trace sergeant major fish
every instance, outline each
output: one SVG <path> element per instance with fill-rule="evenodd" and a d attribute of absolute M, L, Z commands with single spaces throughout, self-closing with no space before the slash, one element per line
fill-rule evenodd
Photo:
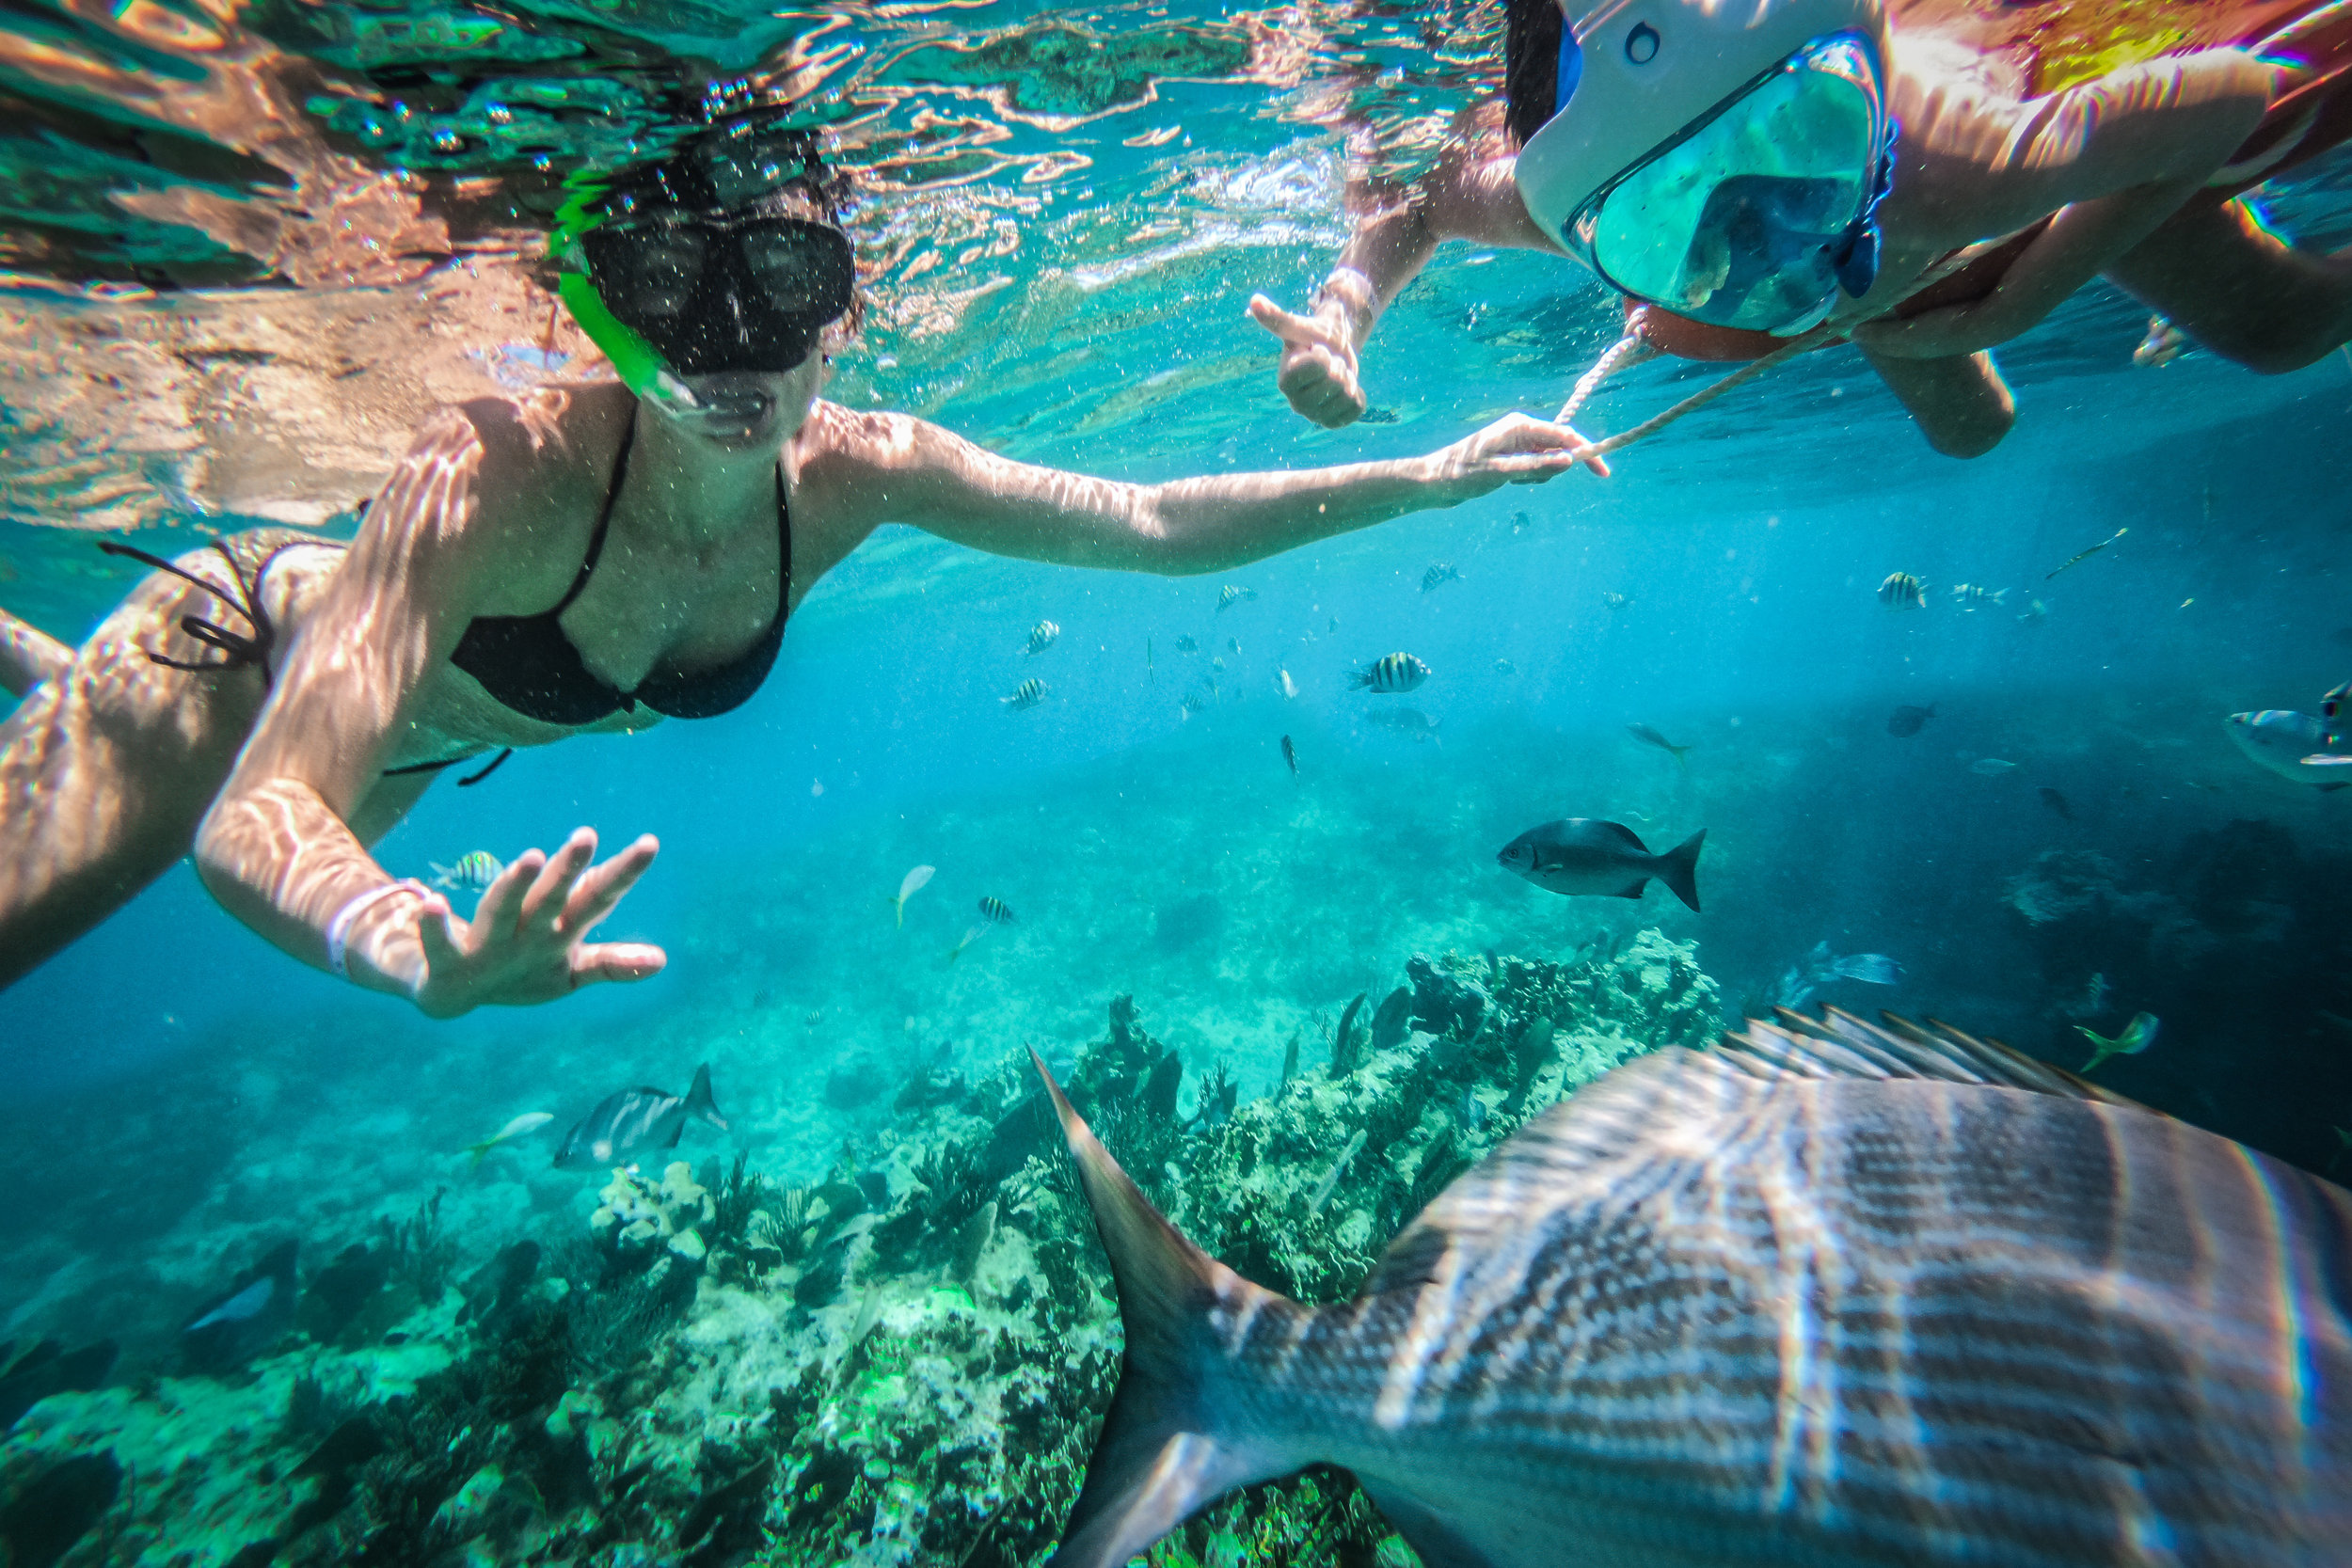
<path fill-rule="evenodd" d="M 1952 591 L 1955 602 L 1963 612 L 1971 612 L 1988 604 L 1996 607 L 2004 604 L 2009 589 L 1991 590 L 1979 585 L 1965 583 L 1955 584 Z"/>
<path fill-rule="evenodd" d="M 1915 575 L 1900 572 L 1888 574 L 1875 592 L 1881 602 L 1890 610 L 1919 609 L 1925 607 L 1925 586 Z"/>
<path fill-rule="evenodd" d="M 1295 777 L 1299 770 L 1296 752 L 1291 736 L 1286 734 L 1280 737 L 1280 752 L 1292 774 Z"/>
<path fill-rule="evenodd" d="M 1258 595 L 1254 589 L 1229 584 L 1221 588 L 1216 609 L 1220 613 L 1236 603 L 1257 599 Z"/>
<path fill-rule="evenodd" d="M 2153 1555 L 2181 1568 L 2319 1568 L 2352 1536 L 2352 1276 L 2335 1263 L 2352 1223 L 2352 1193 L 1959 1031 L 1831 1015 L 1820 1022 L 1756 1023 L 1705 1052 L 1669 1046 L 1637 1056 L 1529 1122 L 1404 1228 L 1353 1302 L 1310 1307 L 1251 1283 L 1193 1245 L 1151 1206 L 1039 1065 L 1109 1259 L 1125 1332 L 1120 1382 L 1051 1568 L 1117 1568 L 1226 1493 L 1321 1463 L 1344 1467 L 1424 1563 L 1453 1568 L 1659 1567 L 1736 1561 L 1748 1568 L 1964 1563 L 2101 1568 Z"/>
<path fill-rule="evenodd" d="M 497 857 L 486 851 L 477 850 L 463 855 L 453 864 L 444 866 L 437 863 L 430 863 L 435 887 L 450 891 L 486 889 L 505 867 Z"/>
<path fill-rule="evenodd" d="M 1049 619 L 1040 621 L 1028 635 L 1025 646 L 1026 654 L 1033 657 L 1045 651 L 1052 646 L 1058 638 L 1061 628 Z"/>
<path fill-rule="evenodd" d="M 714 1105 L 707 1065 L 698 1066 L 687 1095 L 681 1099 L 655 1087 L 641 1086 L 614 1093 L 600 1102 L 567 1134 L 553 1162 L 558 1168 L 593 1169 L 631 1163 L 640 1153 L 675 1148 L 689 1120 L 698 1120 L 724 1132 L 729 1126 Z"/>
<path fill-rule="evenodd" d="M 1460 580 L 1459 569 L 1450 563 L 1438 562 L 1430 565 L 1424 573 L 1421 582 L 1421 590 L 1424 594 L 1448 582 Z"/>
<path fill-rule="evenodd" d="M 1663 855 L 1651 855 L 1638 836 L 1620 823 L 1574 817 L 1545 823 L 1519 835 L 1497 854 L 1500 864 L 1536 885 L 1560 895 L 1641 898 L 1651 878 L 1661 881 L 1694 912 L 1701 909 L 1695 885 L 1695 863 L 1707 833 L 1704 829 Z"/>
<path fill-rule="evenodd" d="M 1397 652 L 1379 658 L 1364 669 L 1349 674 L 1351 689 L 1368 689 L 1375 693 L 1391 694 L 1414 690 L 1433 673 L 1423 661 L 1406 653 Z"/>
<path fill-rule="evenodd" d="M 1023 681 L 1011 694 L 999 699 L 1008 711 L 1023 711 L 1042 704 L 1049 689 L 1041 680 L 1032 677 Z"/>

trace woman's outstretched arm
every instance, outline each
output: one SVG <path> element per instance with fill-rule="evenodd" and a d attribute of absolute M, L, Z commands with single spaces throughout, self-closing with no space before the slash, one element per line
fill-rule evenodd
<path fill-rule="evenodd" d="M 866 528 L 899 521 L 991 553 L 1064 564 L 1184 576 L 1225 569 L 1410 513 L 1458 504 L 1513 483 L 1539 484 L 1588 459 L 1591 447 L 1568 428 L 1514 413 L 1430 455 L 1316 469 L 1255 472 L 1135 485 L 1010 461 L 911 416 L 855 414 L 825 404 L 818 416 L 838 422 L 829 434 L 827 456 L 805 467 L 802 482 L 836 487 L 842 506 Z"/>
<path fill-rule="evenodd" d="M 483 1004 L 546 1001 L 593 980 L 643 978 L 662 967 L 661 951 L 637 943 L 594 944 L 582 941 L 649 865 L 656 847 L 649 836 L 593 870 L 596 834 L 580 829 L 552 859 L 532 849 L 486 888 L 472 922 L 458 919 L 441 895 L 391 879 L 347 825 L 373 788 L 422 683 L 449 657 L 470 617 L 475 587 L 495 554 L 469 526 L 484 497 L 485 469 L 529 472 L 528 463 L 485 464 L 485 438 L 477 419 L 452 411 L 431 424 L 374 504 L 321 605 L 299 630 L 237 765 L 197 833 L 196 858 L 206 885 L 230 911 L 289 954 L 374 989 L 407 996 L 434 1016 L 453 1016 Z"/>

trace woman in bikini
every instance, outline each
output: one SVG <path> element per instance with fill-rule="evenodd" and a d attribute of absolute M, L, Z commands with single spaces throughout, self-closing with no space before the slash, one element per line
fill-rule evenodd
<path fill-rule="evenodd" d="M 1358 356 L 1379 314 L 1447 239 L 1571 254 L 1643 309 L 1635 329 L 1664 352 L 1715 360 L 1755 359 L 1824 320 L 1855 322 L 1851 339 L 1941 452 L 1966 457 L 1991 449 L 2014 421 L 2013 401 L 1986 351 L 2027 330 L 2091 277 L 2104 274 L 2199 343 L 2263 372 L 2307 365 L 2352 336 L 2352 260 L 2295 250 L 2265 232 L 2237 194 L 2352 135 L 2352 8 L 2301 0 L 2154 8 L 2105 0 L 1986 6 L 1971 0 L 1773 0 L 1761 6 L 1712 7 L 1691 0 L 1511 0 L 1504 102 L 1473 109 L 1438 166 L 1406 191 L 1363 191 L 1356 232 L 1306 315 L 1255 298 L 1251 314 L 1284 343 L 1278 381 L 1295 409 L 1323 425 L 1345 424 L 1364 409 Z M 2010 242 L 1922 291 L 1920 283 L 1951 252 L 2006 235 Z"/>
<path fill-rule="evenodd" d="M 468 404 L 430 420 L 346 546 L 283 529 L 250 531 L 158 566 L 76 652 L 0 615 L 0 681 L 25 697 L 0 730 L 0 985 L 29 972 L 193 849 L 203 882 L 232 913 L 292 956 L 446 1018 L 485 1004 L 537 1004 L 593 982 L 644 979 L 663 966 L 659 947 L 586 940 L 655 858 L 650 836 L 598 863 L 596 834 L 582 827 L 552 855 L 528 851 L 490 880 L 469 920 L 437 892 L 385 873 L 368 851 L 441 772 L 507 749 L 729 711 L 768 673 L 792 607 L 882 523 L 909 523 L 971 547 L 1045 562 L 1169 574 L 1212 572 L 1404 515 L 1565 472 L 1586 449 L 1569 429 L 1514 416 L 1423 458 L 1134 485 L 1013 463 L 903 414 L 856 412 L 820 400 L 829 355 L 854 326 L 853 261 L 806 141 L 743 121 L 572 203 L 556 236 L 561 295 L 622 378 Z"/>

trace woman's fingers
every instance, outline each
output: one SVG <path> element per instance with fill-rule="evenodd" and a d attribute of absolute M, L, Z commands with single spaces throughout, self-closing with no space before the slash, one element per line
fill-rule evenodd
<path fill-rule="evenodd" d="M 547 856 L 532 847 L 503 868 L 484 891 L 473 916 L 473 925 L 485 935 L 507 932 L 514 927 L 524 895 L 547 864 Z"/>
<path fill-rule="evenodd" d="M 593 829 L 583 827 L 575 831 L 534 879 L 523 902 L 521 911 L 521 925 L 526 935 L 551 936 L 556 932 L 574 883 L 593 861 L 597 840 Z"/>
<path fill-rule="evenodd" d="M 606 918 L 649 867 L 658 853 L 659 843 L 655 835 L 644 834 L 624 850 L 582 876 L 573 889 L 564 911 L 563 924 L 565 934 L 576 937 L 591 931 Z"/>
<path fill-rule="evenodd" d="M 650 977 L 666 966 L 666 954 L 658 946 L 635 942 L 581 944 L 572 954 L 570 974 L 573 989 L 600 982 L 631 982 Z"/>

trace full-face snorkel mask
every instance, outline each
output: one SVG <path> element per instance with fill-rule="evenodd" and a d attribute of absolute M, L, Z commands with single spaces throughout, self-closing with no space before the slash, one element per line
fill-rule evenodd
<path fill-rule="evenodd" d="M 605 352 L 622 381 L 636 393 L 693 401 L 675 378 L 732 371 L 774 373 L 800 364 L 814 349 L 824 327 L 849 311 L 854 300 L 854 257 L 848 238 L 831 223 L 657 201 L 587 186 L 562 209 L 549 246 L 560 266 L 558 295 L 588 337 Z"/>
<path fill-rule="evenodd" d="M 1871 25 L 1788 40 L 1800 30 L 1842 13 L 1867 10 L 1849 0 L 1795 0 L 1733 18 L 1689 6 L 1629 0 L 1561 29 L 1555 112 L 1520 151 L 1517 178 L 1530 213 L 1571 253 L 1621 292 L 1710 325 L 1793 337 L 1827 318 L 1841 296 L 1860 297 L 1876 278 L 1880 246 L 1875 212 L 1892 183 L 1897 128 L 1884 110 L 1873 17 L 1856 17 Z M 1607 40 L 1623 56 L 1598 71 L 1585 45 Z M 1772 58 L 1721 90 L 1731 72 L 1768 51 Z M 1682 114 L 1700 92 L 1714 93 L 1694 115 Z"/>

